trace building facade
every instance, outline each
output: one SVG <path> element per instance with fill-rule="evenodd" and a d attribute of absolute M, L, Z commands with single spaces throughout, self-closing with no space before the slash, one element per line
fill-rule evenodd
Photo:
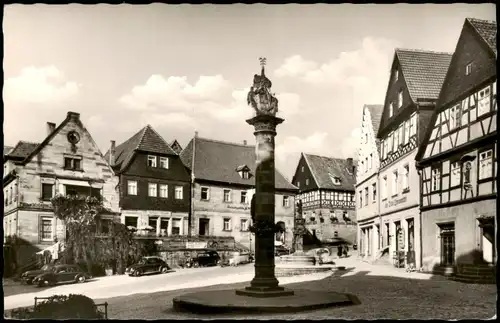
<path fill-rule="evenodd" d="M 184 166 L 179 156 L 171 147 L 151 126 L 149 124 L 122 144 L 115 146 L 115 142 L 111 140 L 111 147 L 105 156 L 119 178 L 118 186 L 120 194 L 121 222 L 127 226 L 135 228 L 138 235 L 155 237 L 159 236 L 188 235 L 188 222 L 190 199 L 190 176 L 188 171 Z"/>
<path fill-rule="evenodd" d="M 22 240 L 28 251 L 25 253 L 21 251 L 21 258 L 30 257 L 37 251 L 54 244 L 55 238 L 60 241 L 64 240 L 66 232 L 64 223 L 55 217 L 50 200 L 57 194 L 67 195 L 72 194 L 77 194 L 81 196 L 103 196 L 104 204 L 109 214 L 102 216 L 113 218 L 119 213 L 117 186 L 118 180 L 94 141 L 80 120 L 80 114 L 73 112 L 68 112 L 66 119 L 58 127 L 53 123 L 47 123 L 47 137 L 40 143 L 29 143 L 21 141 L 4 157 L 4 177 L 3 182 L 5 202 L 4 207 L 4 236 L 15 235 Z"/>
<path fill-rule="evenodd" d="M 379 148 L 378 139 L 376 138 L 383 110 L 383 105 L 365 105 L 363 109 L 363 116 L 361 130 L 361 138 L 358 153 L 358 162 L 357 166 L 355 191 L 357 192 L 359 201 L 356 204 L 357 231 L 359 255 L 366 259 L 375 258 L 377 251 L 381 248 L 380 229 L 379 190 L 378 173 L 380 160 L 379 159 Z"/>
<path fill-rule="evenodd" d="M 302 153 L 300 158 L 292 182 L 300 190 L 297 198 L 302 201 L 306 229 L 314 236 L 321 241 L 327 242 L 338 238 L 342 238 L 353 244 L 356 243 L 355 206 L 355 197 L 354 188 L 355 180 L 353 158 L 341 159 Z"/>
<path fill-rule="evenodd" d="M 421 265 L 421 243 L 420 192 L 419 179 L 415 164 L 415 158 L 417 151 L 435 107 L 435 104 L 451 59 L 451 54 L 416 50 L 396 49 L 392 67 L 381 121 L 377 136 L 380 141 L 380 168 L 379 172 L 380 194 L 380 222 L 381 248 L 387 248 L 390 256 L 398 267 L 404 265 L 415 265 L 418 269 Z"/>
<path fill-rule="evenodd" d="M 465 22 L 442 89 L 439 97 L 438 106 L 430 122 L 432 126 L 428 130 L 424 141 L 417 156 L 421 175 L 420 180 L 421 190 L 423 266 L 428 271 L 436 270 L 436 267 L 454 267 L 469 264 L 496 264 L 496 213 L 497 185 L 497 139 L 496 62 L 497 57 L 496 42 L 497 23 L 467 18 Z"/>
<path fill-rule="evenodd" d="M 255 250 L 255 239 L 249 229 L 251 224 L 250 205 L 255 187 L 255 146 L 220 141 L 200 138 L 196 133 L 194 138 L 190 141 L 180 155 L 186 167 L 191 170 L 192 182 L 192 211 L 191 228 L 193 236 L 207 236 L 234 237 L 240 248 Z M 282 228 L 284 232 L 276 233 L 277 244 L 283 244 L 291 248 L 293 234 L 295 196 L 297 192 L 297 188 L 290 184 L 276 168 L 275 220 Z"/>

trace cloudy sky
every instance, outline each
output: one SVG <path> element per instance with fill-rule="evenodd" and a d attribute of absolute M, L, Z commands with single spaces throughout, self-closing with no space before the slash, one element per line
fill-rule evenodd
<path fill-rule="evenodd" d="M 47 121 L 59 124 L 70 110 L 78 113 L 103 152 L 107 151 L 110 140 L 124 141 L 149 123 L 168 141 L 177 139 L 184 147 L 197 131 L 201 137 L 237 142 L 254 142 L 253 129 L 244 121 L 253 111 L 246 103 L 246 95 L 254 74 L 260 72 L 259 57 L 267 57 L 266 73 L 273 83 L 273 90 L 279 98 L 279 115 L 287 120 L 278 128 L 276 164 L 291 179 L 301 151 L 336 157 L 355 157 L 363 104 L 383 103 L 390 67 L 395 47 L 453 52 L 466 16 L 496 21 L 494 4 L 396 5 L 182 5 L 172 6 L 161 4 L 139 6 L 123 5 L 75 5 L 10 5 L 5 7 L 3 24 L 4 40 L 4 144 L 13 146 L 19 140 L 40 142 L 44 139 Z"/>

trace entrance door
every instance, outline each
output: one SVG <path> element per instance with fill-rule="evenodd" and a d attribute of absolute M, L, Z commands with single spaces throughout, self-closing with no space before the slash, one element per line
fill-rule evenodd
<path fill-rule="evenodd" d="M 402 250 L 402 240 L 401 242 L 402 232 L 401 224 L 398 220 L 396 223 L 395 221 L 395 231 L 396 235 L 395 248 L 396 251 L 400 251 L 401 248 Z"/>
<path fill-rule="evenodd" d="M 481 236 L 481 241 L 482 257 L 484 262 L 489 263 L 494 263 L 494 252 L 495 254 L 494 245 L 494 218 L 489 218 L 480 220 Z"/>
<path fill-rule="evenodd" d="M 208 236 L 209 234 L 209 223 L 210 219 L 206 219 L 200 218 L 199 221 L 199 235 L 202 236 Z"/>
<path fill-rule="evenodd" d="M 454 265 L 455 255 L 455 235 L 454 224 L 449 224 L 441 226 L 441 265 L 446 266 L 450 266 Z"/>

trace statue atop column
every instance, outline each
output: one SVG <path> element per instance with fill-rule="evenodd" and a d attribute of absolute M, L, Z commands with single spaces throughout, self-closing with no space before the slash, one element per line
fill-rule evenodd
<path fill-rule="evenodd" d="M 293 247 L 294 251 L 294 254 L 299 255 L 303 253 L 303 236 L 305 233 L 304 219 L 302 217 L 302 204 L 301 200 L 298 200 L 296 204 L 294 222 L 294 243 Z"/>
<path fill-rule="evenodd" d="M 278 99 L 276 98 L 274 93 L 271 93 L 272 82 L 265 76 L 265 71 L 264 67 L 266 64 L 266 58 L 264 57 L 259 58 L 261 66 L 261 75 L 256 74 L 254 75 L 253 86 L 251 87 L 247 97 L 248 104 L 252 106 L 256 112 L 256 116 L 263 115 L 270 115 L 275 116 L 278 111 Z"/>

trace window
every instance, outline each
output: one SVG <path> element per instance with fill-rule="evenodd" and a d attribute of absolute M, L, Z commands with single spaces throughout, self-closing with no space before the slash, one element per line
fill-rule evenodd
<path fill-rule="evenodd" d="M 169 167 L 169 159 L 166 157 L 160 157 L 160 167 L 166 169 L 170 168 Z"/>
<path fill-rule="evenodd" d="M 363 205 L 363 193 L 361 189 L 359 192 L 359 207 L 361 208 Z"/>
<path fill-rule="evenodd" d="M 389 146 L 389 142 L 388 137 L 385 141 L 384 139 L 384 159 L 386 159 L 389 151 L 388 152 Z"/>
<path fill-rule="evenodd" d="M 431 187 L 431 191 L 435 191 L 440 190 L 440 172 L 439 168 L 434 168 L 436 169 L 432 169 L 432 175 L 431 182 L 432 180 Z"/>
<path fill-rule="evenodd" d="M 41 237 L 40 237 L 42 241 L 53 241 L 52 226 L 53 223 L 52 218 L 48 217 L 42 217 L 40 218 L 41 224 Z"/>
<path fill-rule="evenodd" d="M 372 152 L 369 156 L 368 160 L 369 164 L 369 168 L 371 171 L 372 167 L 373 156 Z"/>
<path fill-rule="evenodd" d="M 397 170 L 393 172 L 392 181 L 392 196 L 397 195 L 398 191 L 398 174 Z"/>
<path fill-rule="evenodd" d="M 205 200 L 206 201 L 210 199 L 210 192 L 208 187 L 201 187 L 201 200 Z"/>
<path fill-rule="evenodd" d="M 461 124 L 461 104 L 459 103 L 451 108 L 450 111 L 449 122 L 449 126 L 450 130 L 454 129 L 460 126 Z"/>
<path fill-rule="evenodd" d="M 181 186 L 176 186 L 175 189 L 175 199 L 179 200 L 183 199 L 183 187 Z"/>
<path fill-rule="evenodd" d="M 223 221 L 223 231 L 231 231 L 231 219 L 229 218 L 224 218 Z"/>
<path fill-rule="evenodd" d="M 394 132 L 394 146 L 393 151 L 397 151 L 399 146 L 399 132 L 397 128 Z"/>
<path fill-rule="evenodd" d="M 243 231 L 248 231 L 249 229 L 248 223 L 249 223 L 248 219 L 241 219 L 240 226 L 240 230 Z"/>
<path fill-rule="evenodd" d="M 240 202 L 241 203 L 246 204 L 247 202 L 247 192 L 245 191 L 241 191 Z"/>
<path fill-rule="evenodd" d="M 129 179 L 128 184 L 128 195 L 137 195 L 137 181 L 130 181 Z"/>
<path fill-rule="evenodd" d="M 480 153 L 479 158 L 479 179 L 489 178 L 492 177 L 492 151 L 491 149 Z"/>
<path fill-rule="evenodd" d="M 395 83 L 398 79 L 399 75 L 399 74 L 397 69 L 395 70 L 394 71 L 394 75 L 393 79 Z"/>
<path fill-rule="evenodd" d="M 383 140 L 380 142 L 381 158 L 383 161 L 385 158 L 385 140 Z"/>
<path fill-rule="evenodd" d="M 376 183 L 373 183 L 372 186 L 372 202 L 375 203 L 376 201 L 376 193 L 377 195 L 376 187 Z"/>
<path fill-rule="evenodd" d="M 158 220 L 158 216 L 149 216 L 148 219 L 148 226 L 149 226 L 155 229 L 156 231 Z"/>
<path fill-rule="evenodd" d="M 149 183 L 148 186 L 148 195 L 151 197 L 156 197 L 157 195 L 157 184 L 153 183 Z"/>
<path fill-rule="evenodd" d="M 43 201 L 47 201 L 51 199 L 53 196 L 53 184 L 48 184 L 42 183 L 42 199 Z"/>
<path fill-rule="evenodd" d="M 247 170 L 243 170 L 241 173 L 241 177 L 244 179 L 249 179 L 249 171 Z"/>
<path fill-rule="evenodd" d="M 399 145 L 403 145 L 404 135 L 404 123 L 400 125 L 398 129 Z"/>
<path fill-rule="evenodd" d="M 82 170 L 81 164 L 82 166 L 81 159 L 82 158 L 73 158 L 65 157 L 64 160 L 64 169 L 69 170 Z"/>
<path fill-rule="evenodd" d="M 382 184 L 382 199 L 386 199 L 387 197 L 387 177 L 386 175 L 383 179 Z"/>
<path fill-rule="evenodd" d="M 467 63 L 465 71 L 465 75 L 470 75 L 472 71 L 472 62 L 468 64 Z"/>
<path fill-rule="evenodd" d="M 408 119 L 404 124 L 404 145 L 408 144 L 410 135 L 410 122 Z"/>
<path fill-rule="evenodd" d="M 289 196 L 283 196 L 283 207 L 289 207 L 290 205 L 289 200 Z"/>
<path fill-rule="evenodd" d="M 389 118 L 393 116 L 393 104 L 392 101 L 389 105 Z"/>
<path fill-rule="evenodd" d="M 300 181 L 297 181 L 296 187 L 297 186 L 299 189 L 300 187 Z"/>
<path fill-rule="evenodd" d="M 365 174 L 368 170 L 368 157 L 366 157 L 365 160 Z"/>
<path fill-rule="evenodd" d="M 160 184 L 159 187 L 159 191 L 161 199 L 162 198 L 168 198 L 168 185 L 164 184 Z"/>
<path fill-rule="evenodd" d="M 388 153 L 389 152 L 393 152 L 395 150 L 394 147 L 394 132 L 391 132 L 389 135 Z"/>
<path fill-rule="evenodd" d="M 134 216 L 125 216 L 125 226 L 128 227 L 132 227 L 137 228 L 138 221 L 138 217 Z"/>
<path fill-rule="evenodd" d="M 301 172 L 304 172 L 304 166 L 301 167 Z"/>
<path fill-rule="evenodd" d="M 156 160 L 157 162 L 156 156 L 148 155 L 148 166 L 151 167 L 156 167 Z"/>
<path fill-rule="evenodd" d="M 461 180 L 460 176 L 461 172 L 460 168 L 460 164 L 458 161 L 456 162 L 451 163 L 451 170 L 450 187 L 452 187 L 460 185 Z"/>
<path fill-rule="evenodd" d="M 410 128 L 409 133 L 410 131 L 410 136 L 412 136 L 416 134 L 416 114 L 412 115 L 412 116 L 410 120 Z"/>
<path fill-rule="evenodd" d="M 478 116 L 479 116 L 486 113 L 490 111 L 490 88 L 489 86 L 479 92 L 478 99 Z"/>
<path fill-rule="evenodd" d="M 403 172 L 402 185 L 403 192 L 409 190 L 409 165 L 405 165 L 403 168 Z"/>
<path fill-rule="evenodd" d="M 365 190 L 365 206 L 368 205 L 369 196 L 368 187 L 366 187 Z"/>
<path fill-rule="evenodd" d="M 398 96 L 398 108 L 401 108 L 403 104 L 403 91 L 401 91 L 403 90 L 399 91 Z"/>
<path fill-rule="evenodd" d="M 305 186 L 309 185 L 309 179 L 306 179 L 305 185 L 307 185 Z"/>
<path fill-rule="evenodd" d="M 173 219 L 172 224 L 172 235 L 180 235 L 181 221 L 180 219 Z"/>
<path fill-rule="evenodd" d="M 231 202 L 231 190 L 227 189 L 224 189 L 223 194 L 223 201 L 226 202 Z"/>

